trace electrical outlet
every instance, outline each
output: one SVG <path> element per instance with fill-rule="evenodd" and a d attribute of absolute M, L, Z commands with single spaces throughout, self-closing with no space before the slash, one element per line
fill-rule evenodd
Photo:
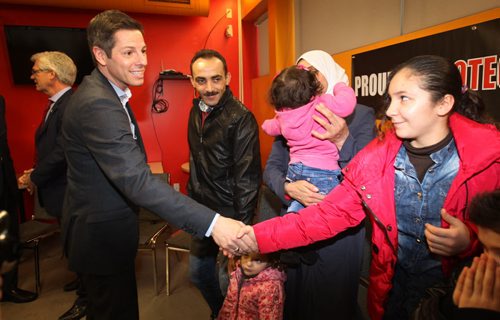
<path fill-rule="evenodd" d="M 227 19 L 231 19 L 232 17 L 232 9 L 228 8 L 226 10 L 226 17 Z"/>
<path fill-rule="evenodd" d="M 180 191 L 180 184 L 178 183 L 174 183 L 173 185 L 173 189 L 178 192 Z"/>
<path fill-rule="evenodd" d="M 232 25 L 228 25 L 226 28 L 225 32 L 225 36 L 228 38 L 234 37 L 233 36 L 233 30 Z"/>

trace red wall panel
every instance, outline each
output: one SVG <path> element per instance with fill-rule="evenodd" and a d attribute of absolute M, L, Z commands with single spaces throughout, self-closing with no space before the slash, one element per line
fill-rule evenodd
<path fill-rule="evenodd" d="M 239 85 L 238 80 L 238 41 L 239 33 L 237 19 L 237 0 L 219 0 L 211 2 L 209 17 L 190 17 L 131 13 L 130 15 L 143 23 L 145 30 L 145 39 L 148 46 L 148 63 L 145 82 L 142 87 L 131 88 L 133 94 L 131 104 L 137 118 L 144 139 L 149 161 L 162 161 L 164 170 L 171 173 L 171 183 L 181 183 L 181 190 L 185 190 L 187 175 L 180 170 L 180 165 L 188 160 L 189 154 L 187 142 L 187 119 L 193 96 L 193 90 L 189 80 L 164 80 L 164 97 L 170 104 L 168 112 L 160 114 L 151 113 L 152 87 L 162 69 L 174 69 L 188 74 L 191 56 L 207 42 L 207 47 L 218 50 L 226 57 L 229 70 L 232 74 L 231 90 L 238 96 Z M 97 11 L 14 5 L 0 5 L 0 93 L 5 97 L 7 106 L 6 113 L 9 143 L 17 172 L 31 167 L 34 147 L 33 142 L 34 133 L 42 116 L 47 97 L 35 90 L 34 85 L 13 85 L 3 29 L 3 25 L 20 25 L 74 27 L 85 27 Z M 234 32 L 233 38 L 225 38 L 224 33 L 227 24 L 232 24 Z M 228 20 L 225 16 L 226 8 L 232 8 L 233 18 Z M 215 26 L 214 30 L 207 41 L 208 32 Z"/>

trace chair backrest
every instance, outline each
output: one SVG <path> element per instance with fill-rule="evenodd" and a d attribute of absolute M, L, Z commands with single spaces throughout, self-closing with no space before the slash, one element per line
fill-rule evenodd
<path fill-rule="evenodd" d="M 32 220 L 26 221 L 20 224 L 19 229 L 20 227 L 20 240 L 22 244 L 29 243 L 35 240 L 39 240 L 50 236 L 60 231 L 60 227 L 57 218 L 48 214 L 44 208 L 40 206 L 37 189 L 35 187 L 34 196 L 34 208 L 32 218 Z"/>
<path fill-rule="evenodd" d="M 46 210 L 42 207 L 41 206 L 39 200 L 38 192 L 37 188 L 35 188 L 34 195 L 34 208 L 32 218 L 32 220 L 36 220 L 43 221 L 51 223 L 57 221 L 57 219 L 53 216 L 48 214 Z"/>
<path fill-rule="evenodd" d="M 139 244 L 142 246 L 149 246 L 155 244 L 158 237 L 168 230 L 168 226 L 169 227 L 166 221 L 160 220 L 162 221 L 139 221 Z"/>
<path fill-rule="evenodd" d="M 168 223 L 160 217 L 154 213 L 144 208 L 140 208 L 138 217 L 139 223 L 139 242 L 141 246 L 148 246 L 155 245 L 157 238 L 162 234 L 167 231 L 168 227 Z M 154 173 L 154 176 L 159 178 L 168 184 L 170 181 L 170 174 L 166 173 Z"/>
<path fill-rule="evenodd" d="M 192 236 L 188 233 L 182 230 L 178 230 L 174 232 L 173 232 L 170 237 L 169 237 L 165 240 L 165 244 L 170 248 L 179 249 L 191 250 L 191 240 Z"/>
<path fill-rule="evenodd" d="M 154 173 L 153 175 L 160 178 L 163 181 L 169 184 L 170 184 L 170 174 L 168 173 Z"/>

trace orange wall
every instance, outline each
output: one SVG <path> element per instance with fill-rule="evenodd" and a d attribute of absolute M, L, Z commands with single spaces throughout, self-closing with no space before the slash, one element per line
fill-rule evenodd
<path fill-rule="evenodd" d="M 295 55 L 295 24 L 294 15 L 295 5 L 293 1 L 285 0 L 275 0 L 271 1 L 263 0 L 242 0 L 243 10 L 243 20 L 247 22 L 255 22 L 260 16 L 266 12 L 268 13 L 269 36 L 269 71 L 270 75 L 257 77 L 258 73 L 251 75 L 252 95 L 252 100 L 255 107 L 253 111 L 259 124 L 261 124 L 267 119 L 274 117 L 275 114 L 273 106 L 268 102 L 268 92 L 274 75 L 280 70 L 294 63 Z M 260 128 L 259 132 L 262 167 L 264 168 L 274 140 L 274 138 L 266 134 Z"/>
<path fill-rule="evenodd" d="M 404 35 L 351 50 L 332 55 L 337 62 L 345 68 L 348 75 L 351 76 L 351 57 L 353 55 L 383 47 L 398 43 L 415 39 L 463 27 L 469 25 L 495 19 L 500 17 L 500 9 L 496 9 L 490 10 L 474 15 L 443 24 Z M 267 93 L 272 81 L 272 77 L 268 76 L 264 76 L 252 80 L 253 95 L 252 99 L 255 106 L 254 111 L 259 122 L 262 123 L 265 119 L 273 117 L 274 113 L 272 106 L 267 101 Z M 273 139 L 261 132 L 260 136 L 261 140 L 261 154 L 264 166 L 270 152 Z M 286 43 L 280 45 L 287 47 Z M 272 55 L 269 60 L 273 60 Z M 270 15 L 271 22 L 271 12 Z"/>
<path fill-rule="evenodd" d="M 145 30 L 145 39 L 148 46 L 148 66 L 143 87 L 132 88 L 133 95 L 131 104 L 138 121 L 145 143 L 148 161 L 162 161 L 165 172 L 171 173 L 171 183 L 179 183 L 184 191 L 188 175 L 180 171 L 180 165 L 188 160 L 189 156 L 187 141 L 187 119 L 193 96 L 193 88 L 188 80 L 172 80 L 164 81 L 164 97 L 171 104 L 168 112 L 160 114 L 151 114 L 152 87 L 163 64 L 164 69 L 175 69 L 189 74 L 189 64 L 193 53 L 202 48 L 207 38 L 207 34 L 214 25 L 225 13 L 227 8 L 232 8 L 233 19 L 223 18 L 213 31 L 206 46 L 220 51 L 227 60 L 229 70 L 233 75 L 231 85 L 232 92 L 237 96 L 239 91 L 238 74 L 238 41 L 239 33 L 237 19 L 237 0 L 219 0 L 211 2 L 209 17 L 190 17 L 131 13 L 130 15 L 143 23 Z M 47 97 L 43 94 L 36 91 L 33 85 L 13 85 L 3 29 L 4 25 L 22 25 L 68 27 L 86 27 L 89 21 L 98 11 L 55 8 L 15 5 L 0 5 L 0 93 L 6 98 L 6 115 L 9 143 L 16 171 L 20 172 L 32 166 L 34 145 L 33 141 L 34 133 L 42 116 Z M 233 25 L 234 35 L 231 39 L 224 36 L 224 30 L 229 23 Z M 158 142 L 155 136 L 153 121 L 156 128 Z M 31 65 L 30 61 L 25 62 Z"/>

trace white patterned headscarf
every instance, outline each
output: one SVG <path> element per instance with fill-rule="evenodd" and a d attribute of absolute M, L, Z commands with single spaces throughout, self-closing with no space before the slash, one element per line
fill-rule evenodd
<path fill-rule="evenodd" d="M 301 60 L 305 60 L 325 77 L 328 83 L 328 87 L 325 93 L 333 94 L 333 89 L 335 85 L 339 82 L 343 82 L 347 85 L 349 85 L 349 81 L 346 73 L 344 69 L 339 65 L 335 62 L 331 55 L 324 51 L 320 50 L 313 50 L 307 52 L 303 54 L 297 59 L 296 64 Z"/>

